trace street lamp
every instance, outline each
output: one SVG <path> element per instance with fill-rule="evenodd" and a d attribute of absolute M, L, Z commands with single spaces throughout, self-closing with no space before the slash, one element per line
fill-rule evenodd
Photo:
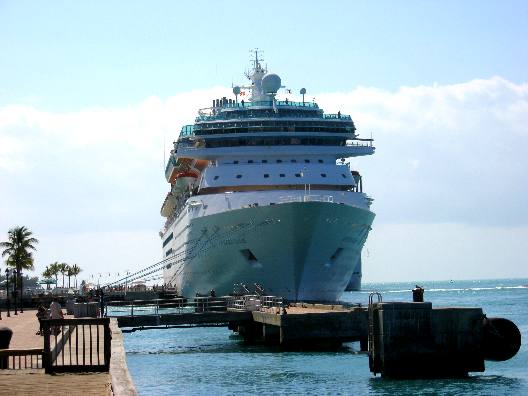
<path fill-rule="evenodd" d="M 17 270 L 15 269 L 13 269 L 14 281 L 13 291 L 14 299 L 14 315 L 18 315 L 17 306 Z"/>
<path fill-rule="evenodd" d="M 20 311 L 21 313 L 25 312 L 23 310 L 23 282 L 22 269 L 19 269 L 20 286 Z"/>
<path fill-rule="evenodd" d="M 10 317 L 10 308 L 9 289 L 9 280 L 10 272 L 9 268 L 6 268 L 5 272 L 6 276 L 6 297 L 7 313 L 7 317 Z"/>

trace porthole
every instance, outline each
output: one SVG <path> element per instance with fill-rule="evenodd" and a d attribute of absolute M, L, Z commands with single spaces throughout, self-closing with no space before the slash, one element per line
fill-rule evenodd
<path fill-rule="evenodd" d="M 237 164 L 240 162 L 237 160 L 233 162 L 233 164 Z"/>
<path fill-rule="evenodd" d="M 264 174 L 264 178 L 269 178 L 269 174 Z"/>
<path fill-rule="evenodd" d="M 296 159 L 292 159 L 291 162 L 293 163 L 297 163 L 297 160 Z"/>
<path fill-rule="evenodd" d="M 321 177 L 326 178 L 327 174 L 326 176 L 326 173 L 321 173 Z"/>
<path fill-rule="evenodd" d="M 306 163 L 310 163 L 310 160 L 309 159 L 305 159 L 304 162 Z"/>
<path fill-rule="evenodd" d="M 276 162 L 278 163 L 282 163 L 282 160 L 281 159 L 277 159 Z"/>
<path fill-rule="evenodd" d="M 218 174 L 216 177 L 215 175 L 213 179 L 215 180 L 218 180 L 219 178 Z"/>
<path fill-rule="evenodd" d="M 286 177 L 285 176 L 285 174 L 281 173 L 279 176 L 282 178 Z"/>
<path fill-rule="evenodd" d="M 248 160 L 248 163 L 253 163 L 253 160 Z"/>
<path fill-rule="evenodd" d="M 301 174 L 299 173 L 295 173 L 295 177 L 301 177 Z"/>
<path fill-rule="evenodd" d="M 324 161 L 321 159 L 318 160 L 319 163 L 323 163 Z"/>
<path fill-rule="evenodd" d="M 266 160 L 262 160 L 262 163 L 267 163 L 269 161 Z"/>
<path fill-rule="evenodd" d="M 235 176 L 237 177 L 235 178 L 239 179 L 243 176 L 239 174 Z"/>

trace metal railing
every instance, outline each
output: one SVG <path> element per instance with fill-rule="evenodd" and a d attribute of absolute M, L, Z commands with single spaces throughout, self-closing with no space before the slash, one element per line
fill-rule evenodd
<path fill-rule="evenodd" d="M 128 301 L 108 301 L 106 304 L 106 316 L 118 317 L 119 316 L 133 316 L 171 314 L 176 314 L 196 312 L 217 312 L 226 311 L 229 304 L 228 301 L 230 297 L 211 297 L 206 296 L 202 297 L 196 297 L 191 301 L 181 297 L 170 299 L 134 300 Z"/>
<path fill-rule="evenodd" d="M 82 319 L 54 319 L 41 321 L 44 334 L 44 350 L 42 358 L 44 368 L 46 373 L 61 372 L 108 372 L 110 364 L 111 346 L 110 318 L 84 318 Z"/>
<path fill-rule="evenodd" d="M 29 349 L 4 349 L 0 350 L 0 370 L 9 370 L 32 369 L 43 369 L 43 358 L 44 349 L 40 348 L 31 348 Z"/>
<path fill-rule="evenodd" d="M 219 297 L 201 296 L 195 297 L 192 301 L 182 297 L 171 299 L 137 300 L 125 301 L 107 301 L 105 312 L 108 317 L 131 316 L 132 317 L 152 315 L 195 313 L 216 312 L 224 312 L 230 310 L 235 310 L 252 311 L 275 307 L 281 308 L 284 303 L 284 298 L 275 296 L 260 296 L 257 294 L 248 294 L 239 296 L 223 296 Z"/>

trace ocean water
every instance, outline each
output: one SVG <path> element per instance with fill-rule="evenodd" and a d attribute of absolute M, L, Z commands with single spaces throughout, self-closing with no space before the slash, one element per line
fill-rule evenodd
<path fill-rule="evenodd" d="M 505 362 L 486 362 L 486 371 L 482 373 L 471 373 L 467 379 L 415 380 L 391 380 L 375 377 L 369 372 L 367 355 L 359 352 L 359 343 L 346 344 L 337 351 L 298 351 L 292 352 L 261 346 L 247 346 L 226 328 L 205 328 L 148 330 L 125 334 L 128 367 L 140 395 L 194 395 L 289 394 L 318 395 L 322 394 L 343 395 L 355 394 L 364 395 L 528 395 L 528 279 L 505 280 L 442 281 L 420 282 L 425 288 L 425 300 L 433 302 L 433 307 L 444 306 L 465 306 L 482 307 L 488 317 L 502 317 L 512 320 L 520 329 L 524 344 L 514 358 Z M 384 301 L 411 301 L 413 282 L 364 284 L 361 292 L 344 293 L 343 301 L 367 303 L 369 291 L 381 291 Z"/>

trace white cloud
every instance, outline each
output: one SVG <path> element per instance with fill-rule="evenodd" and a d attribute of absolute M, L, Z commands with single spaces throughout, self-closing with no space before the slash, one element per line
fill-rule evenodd
<path fill-rule="evenodd" d="M 405 87 L 394 92 L 362 86 L 348 93 L 323 93 L 315 96 L 320 106 L 328 112 L 340 112 L 352 115 L 361 136 L 366 137 L 373 133 L 378 151 L 372 158 L 353 158 L 352 163 L 364 175 L 366 191 L 375 198 L 374 209 L 377 214 L 375 228 L 390 224 L 436 224 L 447 233 L 452 231 L 446 224 L 504 230 L 510 226 L 522 227 L 528 224 L 526 175 L 528 144 L 528 84 L 515 84 L 499 77 L 486 80 L 476 80 L 454 85 Z M 90 243 L 97 247 L 114 238 L 118 242 L 118 233 L 137 232 L 154 234 L 162 223 L 159 207 L 167 190 L 163 174 L 163 141 L 168 152 L 183 125 L 193 123 L 198 107 L 209 107 L 212 99 L 230 95 L 230 88 L 216 87 L 211 89 L 182 93 L 166 99 L 151 96 L 140 103 L 121 108 L 92 108 L 66 113 L 42 111 L 31 105 L 13 105 L 0 108 L 0 231 L 22 223 L 38 231 L 40 238 L 57 244 L 56 255 L 42 255 L 42 266 L 51 261 L 60 260 L 60 242 L 49 236 L 67 234 L 73 237 L 90 233 Z M 118 255 L 98 258 L 98 265 L 121 269 Z M 84 252 L 74 261 L 89 261 L 93 258 Z M 468 257 L 479 252 L 460 252 Z M 413 236 L 410 232 L 406 237 L 411 245 Z M 372 238 L 388 238 L 374 233 Z M 152 247 L 152 243 L 146 239 L 145 246 Z"/>

